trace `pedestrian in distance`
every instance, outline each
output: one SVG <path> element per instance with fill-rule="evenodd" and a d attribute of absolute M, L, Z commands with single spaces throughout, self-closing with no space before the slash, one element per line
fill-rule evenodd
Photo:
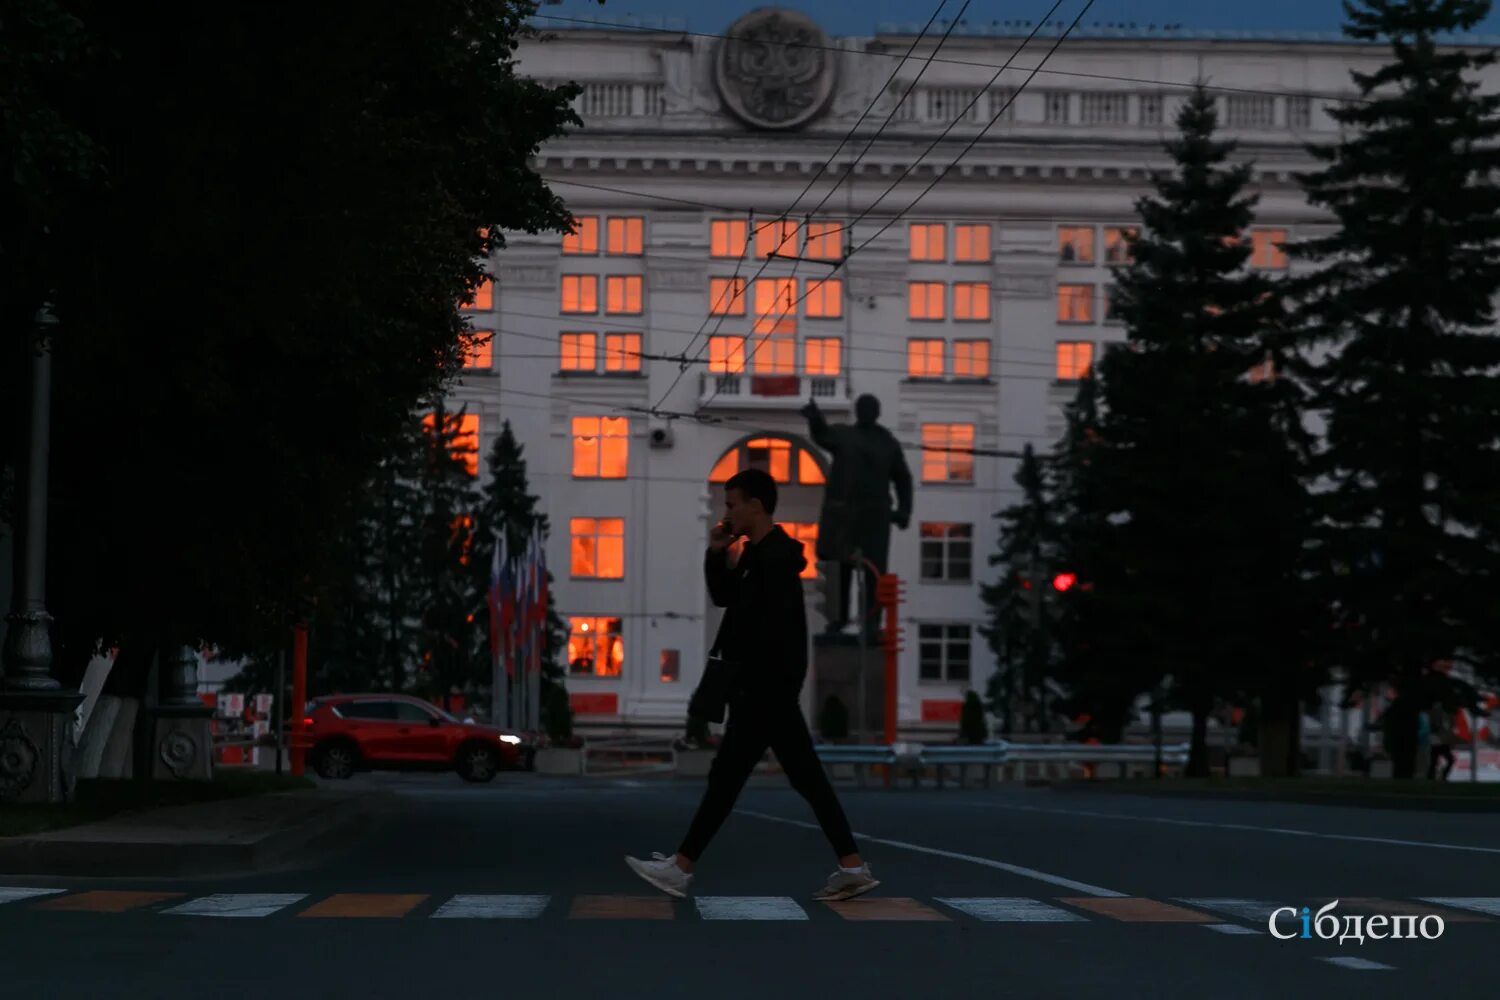
<path fill-rule="evenodd" d="M 1430 781 L 1435 778 L 1439 758 L 1443 758 L 1445 763 L 1440 780 L 1446 781 L 1455 764 L 1455 760 L 1452 746 L 1455 738 L 1451 718 L 1441 702 L 1434 702 L 1427 715 L 1429 723 L 1430 743 L 1427 777 Z"/>
<path fill-rule="evenodd" d="M 802 545 L 774 523 L 778 486 L 765 470 L 748 469 L 733 476 L 725 485 L 725 518 L 712 529 L 704 567 L 709 594 L 715 605 L 726 609 L 711 651 L 705 681 L 721 679 L 729 718 L 700 803 L 676 854 L 654 853 L 650 861 L 627 856 L 627 866 L 651 885 L 672 896 L 685 898 L 701 855 L 731 812 L 742 789 L 769 746 L 793 787 L 809 803 L 837 858 L 838 867 L 813 897 L 819 900 L 845 900 L 868 892 L 879 884 L 860 855 L 844 811 L 822 767 L 797 700 L 807 672 L 808 633 L 801 574 L 807 564 Z M 700 684 L 689 713 L 716 722 L 720 711 L 707 684 Z M 738 560 L 731 563 L 729 548 L 736 538 L 746 539 Z"/>

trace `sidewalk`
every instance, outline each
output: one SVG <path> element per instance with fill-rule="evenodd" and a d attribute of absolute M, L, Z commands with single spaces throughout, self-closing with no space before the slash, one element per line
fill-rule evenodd
<path fill-rule="evenodd" d="M 351 837 L 383 810 L 392 797 L 381 791 L 342 792 L 318 789 L 251 796 L 127 813 L 96 822 L 25 836 L 0 838 L 0 873 L 15 875 L 83 876 L 183 876 L 245 872 L 283 860 L 299 851 Z"/>

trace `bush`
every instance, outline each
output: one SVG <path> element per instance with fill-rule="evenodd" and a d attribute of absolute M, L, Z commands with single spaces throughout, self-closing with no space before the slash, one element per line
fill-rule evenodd
<path fill-rule="evenodd" d="M 966 695 L 962 706 L 959 727 L 960 740 L 965 743 L 980 744 L 985 742 L 989 735 L 982 700 L 977 692 L 970 690 Z"/>
<path fill-rule="evenodd" d="M 818 721 L 818 729 L 824 740 L 833 741 L 849 738 L 849 713 L 842 701 L 835 695 L 829 695 L 822 707 Z"/>

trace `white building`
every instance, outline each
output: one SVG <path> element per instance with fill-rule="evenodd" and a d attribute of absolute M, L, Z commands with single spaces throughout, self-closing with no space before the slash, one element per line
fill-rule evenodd
<path fill-rule="evenodd" d="M 560 30 L 521 49 L 522 70 L 539 79 L 583 83 L 577 109 L 586 126 L 543 150 L 537 165 L 582 223 L 575 237 L 514 235 L 494 261 L 495 287 L 473 309 L 473 326 L 499 334 L 457 391 L 486 454 L 505 419 L 525 445 L 531 481 L 552 521 L 549 553 L 560 608 L 575 630 L 570 691 L 581 726 L 680 726 L 717 620 L 703 588 L 700 559 L 726 470 L 762 463 L 784 483 L 778 519 L 806 533 L 816 522 L 825 456 L 808 442 L 800 407 L 814 397 L 832 420 L 852 419 L 852 399 L 867 391 L 882 400 L 884 422 L 905 445 L 917 484 L 911 528 L 893 535 L 891 569 L 906 581 L 899 694 L 902 729 L 950 728 L 965 690 L 983 690 L 994 660 L 978 630 L 997 511 L 1015 501 L 1013 458 L 921 449 L 924 442 L 1005 452 L 1054 444 L 1078 373 L 1123 332 L 1103 314 L 1109 269 L 1151 172 L 1168 162 L 1161 146 L 1192 80 L 1217 87 L 1222 123 L 1253 162 L 1260 198 L 1253 266 L 1285 267 L 1278 243 L 1322 221 L 1303 199 L 1292 174 L 1311 165 L 1302 144 L 1337 138 L 1323 98 L 1354 93 L 1348 70 L 1378 65 L 1384 50 L 1329 41 L 1257 40 L 1079 31 L 1031 77 L 1058 32 L 1047 32 L 1016 56 L 1025 28 L 1010 36 L 954 35 L 911 87 L 934 43 L 909 33 L 827 39 L 799 14 L 759 11 L 733 27 L 804 44 L 748 51 L 717 37 L 617 29 Z M 787 259 L 764 260 L 779 216 L 789 211 Z M 963 149 L 994 116 L 996 122 L 970 150 Z M 700 413 L 712 422 L 665 416 Z"/>

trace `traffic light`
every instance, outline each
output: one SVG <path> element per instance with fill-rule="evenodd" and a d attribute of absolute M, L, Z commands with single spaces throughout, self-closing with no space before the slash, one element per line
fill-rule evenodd
<path fill-rule="evenodd" d="M 1052 583 L 1053 589 L 1059 592 L 1065 592 L 1072 588 L 1077 582 L 1076 574 L 1069 572 L 1057 573 L 1053 578 Z"/>

